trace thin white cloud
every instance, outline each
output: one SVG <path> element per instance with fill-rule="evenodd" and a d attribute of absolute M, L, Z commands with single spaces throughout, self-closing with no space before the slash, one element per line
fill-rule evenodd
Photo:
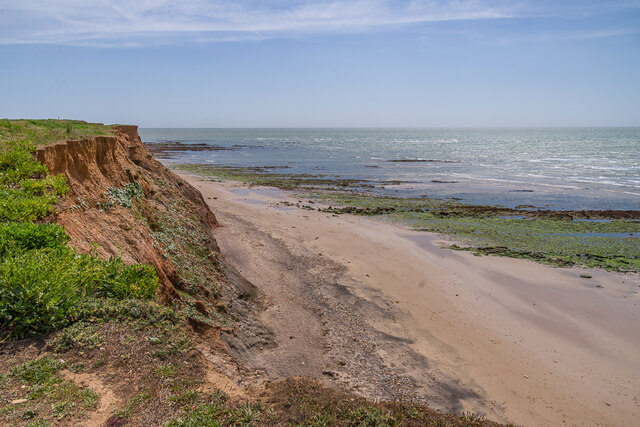
<path fill-rule="evenodd" d="M 265 1 L 151 0 L 126 1 L 122 0 L 0 0 L 0 44 L 33 44 L 40 43 L 99 46 L 128 46 L 188 42 L 206 42 L 257 39 L 303 34 L 353 33 L 388 27 L 430 22 L 508 18 L 519 15 L 515 3 L 502 0 L 463 0 L 451 1 L 385 0 Z"/>
<path fill-rule="evenodd" d="M 425 23 L 561 16 L 575 17 L 581 14 L 593 15 L 608 10 L 636 9 L 640 0 L 615 0 L 605 3 L 595 1 L 559 2 L 520 0 L 272 0 L 15 0 L 0 0 L 0 44 L 49 44 L 103 47 L 128 47 L 186 43 L 204 43 L 262 39 L 304 35 L 357 33 Z M 572 34 L 549 34 L 535 36 L 545 38 L 600 38 L 633 33 L 637 31 L 616 29 L 612 30 L 600 29 Z"/>

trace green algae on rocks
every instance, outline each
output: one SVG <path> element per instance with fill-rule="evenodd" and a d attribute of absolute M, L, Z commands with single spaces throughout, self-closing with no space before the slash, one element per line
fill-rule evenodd
<path fill-rule="evenodd" d="M 298 196 L 315 201 L 315 207 L 298 203 L 302 209 L 312 209 L 334 214 L 352 214 L 372 216 L 411 227 L 415 230 L 433 232 L 453 237 L 459 242 L 450 249 L 472 251 L 479 255 L 494 255 L 528 259 L 558 266 L 579 265 L 617 271 L 640 271 L 640 211 L 556 211 L 535 209 L 524 207 L 514 209 L 495 206 L 469 205 L 456 200 L 422 198 L 405 198 L 374 195 L 368 190 L 373 186 L 367 182 L 348 180 L 338 180 L 312 175 L 274 173 L 268 168 L 241 168 L 207 165 L 178 164 L 173 167 L 203 176 L 296 190 Z"/>
<path fill-rule="evenodd" d="M 416 230 L 433 232 L 455 237 L 459 244 L 452 249 L 471 250 L 478 254 L 495 255 L 529 259 L 559 266 L 580 265 L 618 271 L 640 271 L 640 221 L 613 219 L 605 221 L 575 221 L 570 213 L 548 211 L 538 212 L 521 212 L 513 217 L 500 217 L 501 207 L 493 211 L 487 207 L 481 209 L 456 202 L 425 199 L 399 199 L 362 195 L 336 195 L 324 194 L 325 203 L 340 203 L 338 207 L 332 206 L 325 211 L 333 213 L 344 213 L 367 214 L 381 208 L 394 210 L 377 215 L 383 219 L 412 227 Z M 479 210 L 484 212 L 483 216 L 478 215 Z M 595 210 L 591 215 L 599 215 Z"/>
<path fill-rule="evenodd" d="M 171 168 L 183 171 L 193 173 L 200 176 L 213 177 L 223 180 L 232 180 L 251 184 L 269 186 L 284 189 L 340 188 L 370 186 L 366 181 L 347 179 L 336 179 L 322 175 L 276 173 L 271 170 L 275 168 L 265 167 L 238 167 L 196 164 L 181 163 L 177 164 L 171 164 Z"/>

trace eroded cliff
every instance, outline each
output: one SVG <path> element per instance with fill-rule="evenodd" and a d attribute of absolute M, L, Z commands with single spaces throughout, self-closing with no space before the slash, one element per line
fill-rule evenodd
<path fill-rule="evenodd" d="M 237 279 L 231 285 L 227 277 L 231 274 L 220 261 L 220 254 L 211 232 L 218 224 L 215 217 L 198 191 L 153 158 L 142 143 L 135 126 L 114 126 L 112 136 L 96 136 L 39 147 L 36 155 L 38 160 L 46 165 L 51 174 L 64 174 L 67 178 L 70 190 L 58 206 L 58 212 L 50 219 L 65 227 L 71 238 L 70 244 L 83 252 L 94 251 L 103 256 L 121 256 L 125 261 L 150 264 L 157 270 L 161 285 L 158 291 L 159 299 L 166 304 L 177 303 L 191 309 L 193 316 L 204 323 L 222 325 L 230 323 L 228 305 L 234 305 L 240 295 L 245 302 L 248 296 L 255 296 L 255 288 Z"/>

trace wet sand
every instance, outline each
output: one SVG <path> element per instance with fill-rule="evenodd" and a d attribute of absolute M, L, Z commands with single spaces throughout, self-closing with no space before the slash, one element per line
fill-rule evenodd
<path fill-rule="evenodd" d="M 206 181 L 192 175 L 180 174 L 200 190 L 221 224 L 214 233 L 223 254 L 241 274 L 260 288 L 270 303 L 259 319 L 274 331 L 276 345 L 248 350 L 242 360 L 255 374 L 255 381 L 298 375 L 317 377 L 329 384 L 340 384 L 373 399 L 396 397 L 416 398 L 439 410 L 484 413 L 490 419 L 522 425 L 640 425 L 640 279 L 637 274 L 627 275 L 594 270 L 553 268 L 524 260 L 481 256 L 441 248 L 449 243 L 437 235 L 413 231 L 367 218 L 282 207 L 281 200 L 297 202 L 284 192 L 236 183 Z M 593 275 L 592 279 L 579 278 L 581 272 Z"/>

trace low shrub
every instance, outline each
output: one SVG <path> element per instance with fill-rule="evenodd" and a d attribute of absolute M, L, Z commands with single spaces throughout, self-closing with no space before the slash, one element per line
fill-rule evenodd
<path fill-rule="evenodd" d="M 103 297 L 109 297 L 119 299 L 149 299 L 153 297 L 158 286 L 158 278 L 154 268 L 148 265 L 138 264 L 127 265 L 118 257 L 112 257 L 107 260 L 98 259 L 94 257 L 97 262 L 99 271 L 95 286 L 92 290 L 92 296 Z"/>
<path fill-rule="evenodd" d="M 180 320 L 180 314 L 173 309 L 159 304 L 153 301 L 129 299 L 119 300 L 111 298 L 91 298 L 83 301 L 78 305 L 75 320 L 95 323 L 110 320 L 140 320 L 150 325 L 157 325 L 165 321 L 170 322 L 172 325 Z"/>
<path fill-rule="evenodd" d="M 0 222 L 20 222 L 33 221 L 39 218 L 43 218 L 53 211 L 53 206 L 57 199 L 54 194 L 36 195 L 17 189 L 11 188 L 0 188 Z"/>
<path fill-rule="evenodd" d="M 34 160 L 35 145 L 23 140 L 24 141 L 7 141 L 0 153 L 0 183 L 3 184 L 17 183 L 25 179 L 29 179 L 37 175 L 46 174 L 47 171 L 45 166 Z"/>
<path fill-rule="evenodd" d="M 108 297 L 117 299 L 138 298 L 152 298 L 158 285 L 158 280 L 153 267 L 138 265 L 125 265 L 119 257 L 104 261 L 93 254 L 79 254 L 66 246 L 54 249 L 49 248 L 33 250 L 18 255 L 5 257 L 0 264 L 0 327 L 17 337 L 47 332 L 67 325 L 78 318 L 79 302 L 91 298 Z"/>
<path fill-rule="evenodd" d="M 56 224 L 13 223 L 7 223 L 5 224 L 0 224 L 0 259 L 7 254 L 45 248 L 56 248 L 65 246 L 69 239 L 64 229 Z"/>
<path fill-rule="evenodd" d="M 68 188 L 65 177 L 61 175 L 51 176 L 47 175 L 46 167 L 35 160 L 34 155 L 36 146 L 28 141 L 5 141 L 0 144 L 0 221 L 26 222 L 41 218 L 51 213 L 58 198 L 67 192 Z"/>

